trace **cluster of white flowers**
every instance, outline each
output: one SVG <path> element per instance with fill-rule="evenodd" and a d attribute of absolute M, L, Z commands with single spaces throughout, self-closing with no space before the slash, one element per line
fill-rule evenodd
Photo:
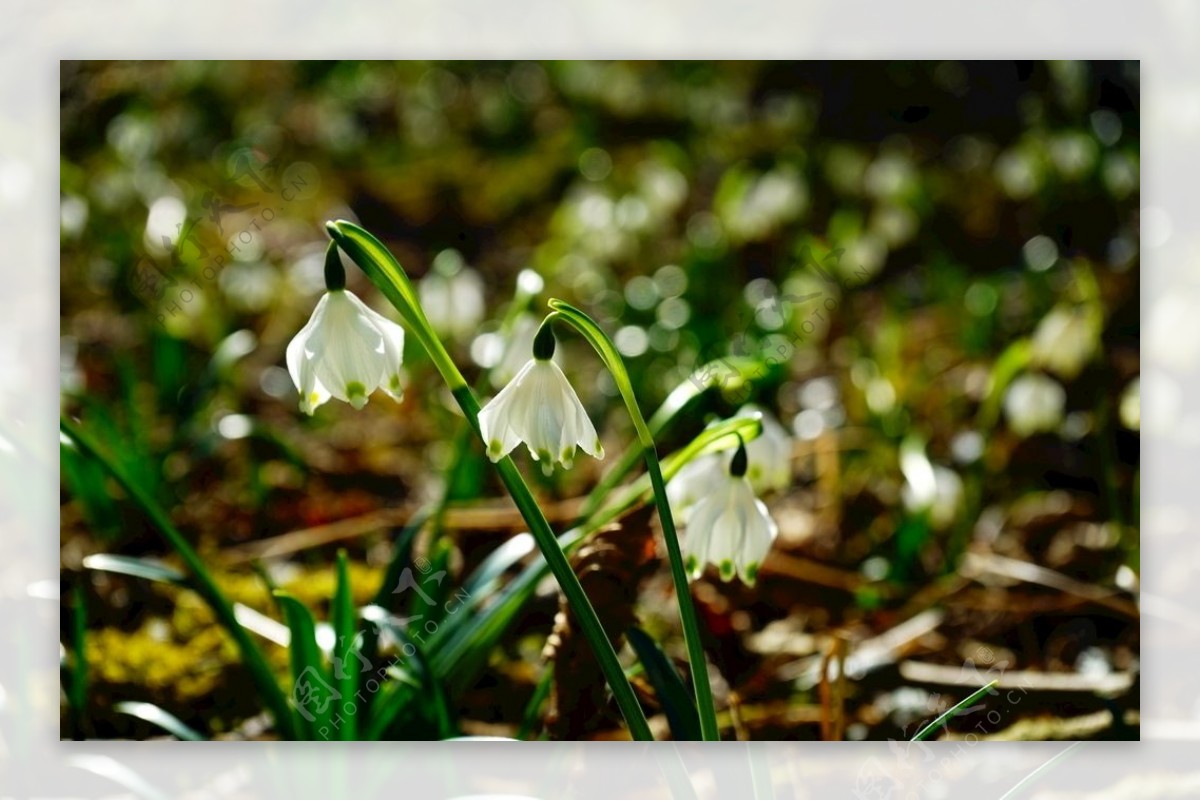
<path fill-rule="evenodd" d="M 685 465 L 667 486 L 669 502 L 688 526 L 685 550 L 688 571 L 697 578 L 707 564 L 714 564 L 725 581 L 737 576 L 751 585 L 777 533 L 777 526 L 757 494 L 782 489 L 790 482 L 792 441 L 785 430 L 767 411 L 747 404 L 736 415 L 762 418 L 762 435 L 730 452 L 704 455 Z M 402 397 L 403 328 L 369 308 L 345 286 L 337 252 L 332 248 L 326 255 L 327 290 L 309 320 L 287 347 L 287 365 L 298 391 L 300 409 L 310 415 L 333 396 L 361 409 L 378 387 L 397 400 Z M 532 342 L 533 356 L 479 413 L 478 421 L 489 459 L 499 461 L 523 442 L 547 475 L 557 463 L 570 469 L 578 449 L 600 460 L 605 452 L 584 406 L 553 357 L 556 342 L 550 325 L 542 325 Z"/>

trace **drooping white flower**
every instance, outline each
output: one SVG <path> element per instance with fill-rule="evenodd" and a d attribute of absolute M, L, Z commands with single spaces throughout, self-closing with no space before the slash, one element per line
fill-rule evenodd
<path fill-rule="evenodd" d="M 534 355 L 517 374 L 479 413 L 479 422 L 488 457 L 494 462 L 508 454 L 521 442 L 525 442 L 532 457 L 540 462 L 544 473 L 550 475 L 556 462 L 570 469 L 578 447 L 597 459 L 603 459 L 604 452 L 595 429 L 578 397 L 560 368 L 552 361 L 554 342 L 549 326 L 544 326 L 535 338 Z"/>
<path fill-rule="evenodd" d="M 1032 360 L 1035 365 L 1043 367 L 1068 380 L 1077 376 L 1094 353 L 1099 343 L 1101 325 L 1098 314 L 1088 307 L 1069 308 L 1064 306 L 1056 306 L 1042 319 L 1034 333 L 1032 340 Z"/>
<path fill-rule="evenodd" d="M 348 402 L 358 410 L 365 406 L 371 393 L 379 387 L 397 401 L 404 395 L 399 372 L 403 357 L 404 331 L 399 325 L 372 310 L 348 289 L 331 289 L 321 298 L 308 322 L 288 345 L 286 356 L 289 373 L 300 395 L 300 409 L 310 415 L 331 397 Z"/>
<path fill-rule="evenodd" d="M 1015 379 L 1009 387 L 1004 399 L 1004 409 L 1009 425 L 1016 434 L 1023 437 L 1042 431 L 1050 431 L 1056 428 L 1062 420 L 1067 395 L 1061 384 L 1049 377 L 1041 374 L 1026 374 Z"/>
<path fill-rule="evenodd" d="M 737 575 L 748 585 L 754 584 L 760 566 L 778 532 L 777 526 L 764 503 L 757 498 L 746 476 L 747 462 L 746 450 L 742 445 L 729 462 L 727 470 L 721 469 L 711 490 L 692 507 L 686 525 L 686 539 L 684 545 L 685 567 L 693 578 L 699 577 L 707 564 L 715 564 L 722 579 L 728 581 Z"/>

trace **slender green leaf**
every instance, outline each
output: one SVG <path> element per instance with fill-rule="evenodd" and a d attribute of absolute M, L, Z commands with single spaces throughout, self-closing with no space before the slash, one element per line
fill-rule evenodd
<path fill-rule="evenodd" d="M 515 564 L 535 550 L 535 542 L 529 534 L 521 533 L 507 540 L 484 559 L 463 584 L 462 588 L 464 592 L 473 598 L 482 598 L 491 595 L 496 581 Z"/>
<path fill-rule="evenodd" d="M 968 707 L 988 693 L 997 684 L 998 680 L 993 680 L 963 700 L 954 705 L 916 733 L 911 741 L 922 741 L 935 734 L 951 719 L 960 711 Z"/>
<path fill-rule="evenodd" d="M 435 511 L 433 505 L 421 509 L 410 519 L 397 537 L 382 581 L 372 603 L 392 611 L 393 596 L 404 568 L 411 564 L 412 547 L 416 537 Z"/>
<path fill-rule="evenodd" d="M 279 591 L 275 595 L 283 609 L 290 633 L 289 659 L 293 683 L 292 702 L 297 714 L 297 724 L 303 740 L 333 739 L 330 723 L 332 712 L 341 710 L 340 698 L 329 682 L 324 666 L 324 659 L 317 642 L 315 621 L 307 607 L 297 599 L 285 592 Z"/>
<path fill-rule="evenodd" d="M 627 632 L 627 638 L 637 654 L 649 680 L 654 688 L 668 720 L 674 739 L 678 741 L 698 741 L 703 739 L 698 715 L 689 690 L 675 668 L 656 643 L 648 634 L 638 627 L 631 627 Z"/>
<path fill-rule="evenodd" d="M 522 718 L 522 722 L 516 734 L 515 740 L 526 740 L 540 721 L 542 708 L 552 687 L 554 674 L 553 665 L 547 665 L 532 694 L 525 708 Z"/>
<path fill-rule="evenodd" d="M 118 712 L 136 717 L 159 727 L 181 740 L 190 741 L 203 741 L 207 738 L 181 721 L 175 716 L 158 706 L 150 703 L 142 702 L 119 702 L 113 708 Z"/>
<path fill-rule="evenodd" d="M 360 667 L 354 650 L 362 645 L 359 631 L 350 582 L 347 554 L 340 548 L 337 554 L 337 582 L 332 607 L 332 619 L 334 634 L 333 678 L 335 687 L 343 699 L 353 699 L 357 695 Z M 343 721 L 338 729 L 341 740 L 356 740 L 358 706 L 344 705 Z"/>
<path fill-rule="evenodd" d="M 83 729 L 86 713 L 88 674 L 88 664 L 86 650 L 86 604 L 82 587 L 75 585 L 72 591 L 72 642 L 73 660 L 71 665 L 69 690 L 67 694 L 72 721 L 73 737 L 77 739 L 84 739 Z"/>
<path fill-rule="evenodd" d="M 363 618 L 378 626 L 395 640 L 400 649 L 400 655 L 393 663 L 389 673 L 399 679 L 400 686 L 391 687 L 387 696 L 378 703 L 368 734 L 368 739 L 381 739 L 403 714 L 415 707 L 422 710 L 422 714 L 434 723 L 439 739 L 451 737 L 457 733 L 453 715 L 443 686 L 427 656 L 427 650 L 411 638 L 405 626 L 395 619 L 384 608 L 372 605 L 361 610 Z"/>
<path fill-rule="evenodd" d="M 88 569 L 119 574 L 177 585 L 187 585 L 187 576 L 174 568 L 157 561 L 150 559 L 108 554 L 96 554 L 84 557 L 83 566 Z"/>

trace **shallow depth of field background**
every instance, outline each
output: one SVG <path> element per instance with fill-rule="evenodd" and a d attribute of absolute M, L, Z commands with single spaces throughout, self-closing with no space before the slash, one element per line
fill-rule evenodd
<path fill-rule="evenodd" d="M 325 219 L 352 218 L 384 240 L 411 274 L 464 373 L 491 394 L 507 366 L 496 328 L 526 267 L 545 282 L 531 311 L 560 296 L 595 316 L 623 350 L 647 414 L 705 364 L 726 355 L 783 355 L 750 394 L 796 435 L 792 487 L 767 499 L 781 533 L 754 589 L 708 578 L 693 584 L 729 739 L 907 739 L 916 727 L 993 677 L 1019 689 L 951 722 L 949 732 L 1026 739 L 1136 739 L 1138 700 L 1138 78 L 1136 65 L 1068 63 L 693 63 L 90 63 L 62 65 L 62 409 L 102 442 L 171 513 L 234 599 L 278 619 L 261 571 L 326 618 L 337 548 L 349 551 L 357 602 L 373 597 L 396 530 L 439 493 L 458 420 L 438 377 L 410 336 L 407 397 L 398 405 L 378 392 L 362 412 L 333 401 L 308 419 L 299 412 L 282 353 L 321 293 Z M 93 465 L 63 450 L 62 597 L 82 586 L 88 611 L 86 715 L 64 716 L 63 736 L 150 738 L 160 731 L 114 709 L 120 701 L 151 701 L 208 736 L 262 736 L 262 705 L 226 637 L 192 593 L 82 567 L 92 553 L 172 558 L 153 531 Z M 543 671 L 559 598 L 548 581 L 451 702 L 458 732 L 515 736 Z M 607 533 L 588 563 L 613 577 L 592 599 L 608 620 L 637 620 L 682 666 L 684 651 L 656 522 L 641 510 Z M 1064 414 L 1032 432 L 996 387 L 1020 344 L 1057 305 L 1073 305 L 1093 290 L 1104 315 L 1095 354 L 1070 378 L 1030 365 L 1004 380 L 1044 375 L 1064 390 Z M 447 594 L 521 527 L 478 446 L 458 469 L 442 537 L 418 539 L 414 563 L 445 566 Z M 557 531 L 634 436 L 614 388 L 584 343 L 565 337 L 559 352 L 610 453 L 548 478 L 519 456 Z M 601 696 L 589 714 L 556 715 L 600 686 L 586 667 L 555 685 L 527 735 L 577 739 L 611 736 L 621 727 Z M 713 391 L 658 444 L 666 454 L 744 399 Z M 933 506 L 915 505 L 900 453 L 920 453 L 938 480 Z M 359 272 L 349 285 L 381 313 L 396 316 Z M 822 660 L 849 659 L 844 683 L 819 683 Z M 286 649 L 272 648 L 274 666 L 286 677 Z"/>

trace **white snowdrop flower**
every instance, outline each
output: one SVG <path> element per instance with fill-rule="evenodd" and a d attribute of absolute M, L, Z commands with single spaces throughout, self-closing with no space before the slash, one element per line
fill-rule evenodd
<path fill-rule="evenodd" d="M 485 304 L 483 282 L 478 272 L 466 265 L 461 255 L 456 250 L 445 250 L 435 257 L 430 273 L 420 280 L 418 287 L 419 300 L 429 322 L 440 333 L 448 335 L 457 340 L 463 340 L 474 334 L 485 313 Z"/>
<path fill-rule="evenodd" d="M 791 461 L 793 441 L 784 428 L 769 411 L 755 404 L 746 404 L 737 411 L 736 417 L 761 417 L 762 433 L 745 445 L 749 461 L 746 476 L 756 493 L 761 494 L 786 488 L 791 483 Z"/>
<path fill-rule="evenodd" d="M 1008 389 L 1004 401 L 1004 409 L 1009 425 L 1016 434 L 1023 437 L 1039 432 L 1054 430 L 1062 420 L 1066 398 L 1065 390 L 1058 382 L 1047 376 L 1039 374 L 1025 374 L 1014 380 Z"/>
<path fill-rule="evenodd" d="M 1100 322 L 1095 311 L 1085 307 L 1072 308 L 1057 306 L 1041 320 L 1032 338 L 1032 356 L 1034 364 L 1045 368 L 1068 380 L 1077 376 L 1094 353 L 1099 343 L 1100 331 Z"/>
<path fill-rule="evenodd" d="M 604 452 L 595 429 L 578 397 L 561 370 L 552 360 L 555 342 L 551 327 L 545 324 L 534 339 L 533 356 L 517 374 L 479 413 L 479 423 L 489 458 L 494 462 L 509 454 L 520 442 L 524 442 L 533 458 L 540 462 L 544 473 L 550 475 L 556 462 L 570 469 L 578 447 L 597 459 L 603 459 Z"/>
<path fill-rule="evenodd" d="M 365 406 L 371 393 L 379 388 L 398 401 L 403 395 L 400 376 L 405 333 L 399 325 L 372 310 L 344 286 L 345 279 L 336 248 L 332 246 L 327 252 L 326 267 L 327 292 L 320 300 L 308 322 L 287 346 L 286 357 L 289 373 L 300 395 L 300 410 L 310 415 L 331 397 L 348 402 L 358 410 Z"/>
<path fill-rule="evenodd" d="M 714 487 L 693 506 L 688 518 L 684 551 L 686 568 L 693 578 L 699 577 L 707 564 L 715 564 L 722 579 L 728 581 L 736 575 L 749 585 L 754 584 L 760 566 L 779 530 L 764 503 L 757 498 L 746 476 L 748 461 L 746 447 L 740 446 L 731 459 L 727 471 L 722 470 Z"/>

